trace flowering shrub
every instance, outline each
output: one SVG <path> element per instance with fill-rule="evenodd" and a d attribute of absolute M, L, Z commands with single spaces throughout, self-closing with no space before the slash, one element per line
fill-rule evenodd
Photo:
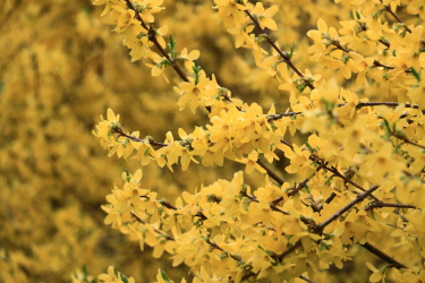
<path fill-rule="evenodd" d="M 399 282 L 423 282 L 425 250 L 425 188 L 424 184 L 425 150 L 424 112 L 425 108 L 425 34 L 424 30 L 425 6 L 421 1 L 336 1 L 324 9 L 309 1 L 268 1 L 252 3 L 245 0 L 214 0 L 212 10 L 234 40 L 234 47 L 247 49 L 253 56 L 252 64 L 259 69 L 248 80 L 274 81 L 272 99 L 248 103 L 243 101 L 244 94 L 225 87 L 216 76 L 205 71 L 201 51 L 188 49 L 172 32 L 179 23 L 170 21 L 168 26 L 157 19 L 165 8 L 161 0 L 92 0 L 94 5 L 103 6 L 102 16 L 105 23 L 113 26 L 113 31 L 121 34 L 132 61 L 142 60 L 154 77 L 163 75 L 167 83 L 172 70 L 177 76 L 172 79 L 179 109 L 204 114 L 209 120 L 186 131 L 179 127 L 177 136 L 168 131 L 160 141 L 147 134 L 129 130 L 121 124 L 120 117 L 111 108 L 96 126 L 94 134 L 111 156 L 139 162 L 141 169 L 121 174 L 124 184 L 113 189 L 102 208 L 107 214 L 105 222 L 140 244 L 140 248 L 152 247 L 154 259 L 169 254 L 173 266 L 187 265 L 194 277 L 192 282 L 239 282 L 258 281 L 277 282 L 298 280 L 328 282 L 352 261 L 355 270 L 351 279 L 368 278 L 373 282 L 389 279 Z M 144 167 L 153 162 L 161 168 L 196 171 L 199 166 L 216 167 L 228 162 L 242 163 L 246 169 L 235 173 L 231 180 L 220 179 L 209 185 L 203 185 L 194 193 L 185 191 L 174 200 L 169 200 L 143 183 Z M 108 275 L 99 275 L 100 282 L 127 282 L 110 269 Z M 166 270 L 159 270 L 156 282 L 171 282 Z M 305 31 L 310 41 L 302 41 L 298 47 L 296 29 Z M 245 80 L 246 71 L 242 67 L 230 78 Z M 313 19 L 318 24 L 311 28 L 302 23 L 303 17 Z M 253 185 L 248 180 L 250 174 L 255 176 Z"/>
<path fill-rule="evenodd" d="M 173 282 L 235 281 L 246 282 L 364 282 L 369 281 L 424 282 L 424 140 L 423 136 L 424 52 L 424 3 L 416 0 L 322 1 L 307 0 L 219 1 L 107 1 L 67 0 L 1 0 L 0 5 L 0 133 L 0 282 Z M 98 142 L 111 154 L 119 158 L 109 158 Z"/>

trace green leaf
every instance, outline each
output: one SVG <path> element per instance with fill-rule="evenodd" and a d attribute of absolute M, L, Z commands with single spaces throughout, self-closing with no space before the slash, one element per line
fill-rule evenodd
<path fill-rule="evenodd" d="M 162 279 L 167 282 L 171 282 L 170 281 L 169 277 L 165 271 L 161 269 L 161 271 L 160 269 Z"/>
<path fill-rule="evenodd" d="M 421 77 L 419 73 L 412 67 L 411 66 L 408 70 L 412 73 L 411 74 L 415 77 L 418 82 L 418 84 L 421 80 Z"/>
<path fill-rule="evenodd" d="M 168 45 L 170 52 L 171 58 L 175 58 L 175 48 L 177 43 L 174 39 L 174 38 L 171 33 L 170 35 L 170 39 Z"/>
<path fill-rule="evenodd" d="M 288 53 L 288 57 L 291 59 L 294 53 L 294 49 L 295 49 L 294 43 L 292 43 L 290 48 L 290 52 Z"/>
<path fill-rule="evenodd" d="M 197 85 L 199 81 L 200 73 L 200 72 L 202 69 L 202 68 L 199 64 L 198 60 L 196 60 L 194 61 L 195 65 L 192 68 L 193 71 L 195 75 L 195 85 Z"/>
<path fill-rule="evenodd" d="M 356 10 L 356 15 L 357 19 L 361 19 L 360 13 L 357 11 Z"/>
<path fill-rule="evenodd" d="M 123 282 L 124 283 L 128 283 L 128 278 L 123 274 L 119 273 L 120 275 L 120 277 Z"/>
<path fill-rule="evenodd" d="M 125 170 L 126 176 L 126 182 L 130 182 L 131 178 L 131 176 L 128 169 Z"/>

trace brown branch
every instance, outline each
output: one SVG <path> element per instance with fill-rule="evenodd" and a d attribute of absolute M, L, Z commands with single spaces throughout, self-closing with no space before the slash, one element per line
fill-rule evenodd
<path fill-rule="evenodd" d="M 395 18 L 398 23 L 402 24 L 406 31 L 410 33 L 412 33 L 412 31 L 407 26 L 391 9 L 389 5 L 385 5 L 384 8 L 384 10 L 390 14 Z M 382 2 L 382 0 L 381 0 L 381 4 Z"/>
<path fill-rule="evenodd" d="M 257 162 L 262 168 L 266 170 L 267 174 L 276 181 L 279 185 L 283 185 L 286 181 L 280 176 L 270 167 L 266 164 L 260 159 L 258 159 Z"/>
<path fill-rule="evenodd" d="M 324 36 L 325 39 L 329 40 L 329 44 L 334 46 L 338 49 L 346 53 L 348 53 L 351 51 L 343 47 L 337 39 L 330 38 L 329 36 Z"/>
<path fill-rule="evenodd" d="M 295 195 L 306 186 L 308 182 L 315 175 L 314 173 L 311 177 L 307 178 L 298 184 L 297 187 L 293 188 L 288 192 L 288 196 L 290 197 Z M 321 169 L 320 165 L 317 170 L 316 168 L 317 171 Z"/>
<path fill-rule="evenodd" d="M 169 145 L 170 144 L 168 144 L 157 142 L 151 139 L 141 139 L 124 133 L 122 129 L 118 127 L 113 127 L 112 129 L 114 133 L 116 133 L 120 136 L 125 137 L 134 141 L 144 143 L 147 141 L 148 141 L 150 145 L 154 146 L 165 147 Z"/>
<path fill-rule="evenodd" d="M 204 240 L 213 248 L 225 253 L 230 257 L 239 263 L 244 264 L 245 264 L 245 262 L 240 256 L 232 254 L 226 251 L 217 244 L 214 242 L 213 242 L 208 238 Z M 253 272 L 251 275 L 255 275 Z"/>
<path fill-rule="evenodd" d="M 291 60 L 291 59 L 286 52 L 284 52 L 278 47 L 276 45 L 271 39 L 270 35 L 267 33 L 265 31 L 260 25 L 254 16 L 247 10 L 245 10 L 245 12 L 254 24 L 255 26 L 260 32 L 263 35 L 266 40 L 272 47 L 280 56 L 285 63 L 298 75 L 311 90 L 315 89 L 315 88 L 311 82 L 298 70 Z"/>
<path fill-rule="evenodd" d="M 271 202 L 270 203 L 274 205 L 276 205 L 283 200 L 285 199 L 281 196 L 282 197 L 279 197 L 275 199 Z"/>
<path fill-rule="evenodd" d="M 324 202 L 327 204 L 331 203 L 333 199 L 337 196 L 333 191 L 329 196 Z M 323 208 L 323 207 L 324 206 L 320 207 Z"/>
<path fill-rule="evenodd" d="M 315 281 L 313 281 L 308 278 L 304 276 L 300 275 L 299 278 L 309 283 L 315 283 Z"/>
<path fill-rule="evenodd" d="M 319 234 L 321 234 L 324 228 L 332 222 L 338 218 L 344 213 L 350 209 L 358 203 L 362 201 L 367 197 L 372 194 L 375 190 L 379 188 L 379 186 L 375 185 L 363 193 L 359 195 L 352 201 L 344 207 L 335 213 L 329 218 L 322 223 L 316 226 L 317 230 Z"/>
<path fill-rule="evenodd" d="M 301 246 L 301 240 L 298 240 L 293 246 L 289 247 L 286 251 L 281 254 L 277 256 L 276 261 L 280 263 L 285 257 L 296 250 L 297 248 Z"/>
<path fill-rule="evenodd" d="M 396 107 L 400 105 L 404 105 L 404 107 L 409 108 L 416 109 L 420 109 L 420 107 L 418 104 L 414 104 L 406 103 L 402 104 L 397 102 L 358 102 L 356 106 L 354 106 L 358 109 L 365 107 L 382 106 Z M 267 115 L 267 119 L 269 123 L 280 119 L 284 117 L 293 117 L 304 113 L 302 112 L 285 112 L 287 113 L 281 112 L 283 113 L 273 114 Z M 342 107 L 348 104 L 346 103 L 340 103 L 336 105 L 338 106 L 336 107 Z"/>
<path fill-rule="evenodd" d="M 290 148 L 293 149 L 293 146 L 288 142 L 283 139 L 281 139 L 280 142 L 284 144 Z"/>
<path fill-rule="evenodd" d="M 403 141 L 404 142 L 411 145 L 416 146 L 420 148 L 425 149 L 425 146 L 423 145 L 421 145 L 410 140 L 408 138 L 401 134 L 397 133 L 393 131 L 390 132 L 392 136 Z"/>
<path fill-rule="evenodd" d="M 167 240 L 174 241 L 174 239 L 173 237 L 166 234 L 165 234 L 159 230 L 155 228 L 152 224 L 149 224 L 144 221 L 140 218 L 132 211 L 130 211 L 131 215 L 139 222 L 142 224 L 147 225 L 151 225 L 151 226 L 156 233 L 166 238 Z"/>
<path fill-rule="evenodd" d="M 374 202 L 365 208 L 366 211 L 375 209 L 376 208 L 391 207 L 396 208 L 413 209 L 417 209 L 417 207 L 413 205 L 400 204 L 394 203 L 388 203 L 380 201 L 376 202 L 375 200 Z"/>
<path fill-rule="evenodd" d="M 302 112 L 287 112 L 285 113 L 280 113 L 276 114 L 268 115 L 268 122 L 270 123 L 274 121 L 278 120 L 284 117 L 293 117 L 297 115 L 302 114 Z"/>
<path fill-rule="evenodd" d="M 164 199 L 162 199 L 158 201 L 158 203 L 167 208 L 173 210 L 177 210 L 177 207 L 174 206 L 166 200 Z"/>
<path fill-rule="evenodd" d="M 173 68 L 178 74 L 183 81 L 189 82 L 189 80 L 187 76 L 174 59 L 170 57 L 168 53 L 161 45 L 156 38 L 155 30 L 152 26 L 148 26 L 144 21 L 137 10 L 131 2 L 130 0 L 125 0 L 129 8 L 136 12 L 135 17 L 140 23 L 141 23 L 142 27 L 148 31 L 148 37 L 151 42 L 157 47 L 160 52 L 171 64 Z"/>
<path fill-rule="evenodd" d="M 409 108 L 416 109 L 420 109 L 419 105 L 407 103 L 401 104 L 397 102 L 359 102 L 356 106 L 356 108 L 366 107 L 375 106 L 381 106 L 381 105 L 385 106 L 389 106 L 396 107 L 400 105 L 404 105 L 404 107 Z M 341 103 L 343 104 L 338 104 L 338 108 L 339 107 L 346 105 L 346 103 Z"/>
<path fill-rule="evenodd" d="M 279 212 L 286 215 L 290 215 L 291 214 L 287 212 L 282 210 L 278 207 L 276 206 L 275 201 L 277 200 L 275 200 L 269 203 L 269 208 L 270 206 L 271 210 Z M 260 201 L 253 196 L 248 195 L 246 190 L 247 189 L 243 188 L 242 189 L 240 192 L 241 195 L 247 198 L 253 202 L 258 203 Z"/>
<path fill-rule="evenodd" d="M 372 64 L 371 68 L 382 67 L 386 69 L 390 69 L 391 70 L 396 68 L 394 67 L 388 66 L 383 64 L 376 60 L 374 60 L 373 62 L 373 66 Z"/>
<path fill-rule="evenodd" d="M 370 252 L 374 254 L 381 259 L 388 263 L 392 266 L 398 269 L 404 268 L 408 268 L 406 266 L 396 260 L 380 250 L 367 242 L 363 244 L 359 244 Z"/>
<path fill-rule="evenodd" d="M 384 45 L 388 48 L 390 48 L 390 43 L 387 42 L 381 39 L 377 41 L 381 42 L 380 43 Z"/>
<path fill-rule="evenodd" d="M 364 192 L 366 191 L 364 188 L 359 185 L 343 174 L 338 171 L 335 167 L 331 166 L 332 167 L 327 166 L 327 165 L 323 159 L 314 154 L 311 154 L 309 158 L 313 161 L 317 163 L 322 166 L 325 170 L 332 173 L 337 177 L 352 185 L 356 188 Z M 372 195 L 370 195 L 375 201 L 379 201 L 377 198 Z"/>

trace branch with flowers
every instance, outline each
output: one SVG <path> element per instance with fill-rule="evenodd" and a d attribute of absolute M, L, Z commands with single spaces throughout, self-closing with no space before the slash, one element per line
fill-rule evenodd
<path fill-rule="evenodd" d="M 228 32 L 235 37 L 235 47 L 252 51 L 255 65 L 277 80 L 283 99 L 289 101 L 289 109 L 278 112 L 272 104 L 267 113 L 259 103 L 245 103 L 219 84 L 215 76 L 208 77 L 199 63 L 200 51 L 183 48 L 179 54 L 173 35 L 166 43 L 167 27 L 156 28 L 154 15 L 162 10 L 162 1 L 93 0 L 93 4 L 105 6 L 102 15 L 115 31 L 124 35 L 124 43 L 130 50 L 132 61 L 143 59 L 154 77 L 162 74 L 170 66 L 183 81 L 174 86 L 180 110 L 188 108 L 194 113 L 199 108 L 207 109 L 208 123 L 195 127 L 191 133 L 178 128 L 178 139 L 169 131 L 162 143 L 149 136 L 140 139 L 140 132 L 126 132 L 120 123 L 120 117 L 110 109 L 97 125 L 94 134 L 111 156 L 138 161 L 142 167 L 153 162 L 172 171 L 177 164 L 187 171 L 191 163 L 206 167 L 219 166 L 228 161 L 245 164 L 245 172 L 237 172 L 231 181 L 219 180 L 193 194 L 184 191 L 175 201 L 157 200 L 157 193 L 143 186 L 142 171 L 123 174 L 124 186 L 115 188 L 102 208 L 108 213 L 105 222 L 143 245 L 152 246 L 155 259 L 168 252 L 174 266 L 182 264 L 189 266 L 196 282 L 229 280 L 235 282 L 266 280 L 272 282 L 293 281 L 296 277 L 307 281 L 326 280 L 330 267 L 343 268 L 345 261 L 356 258 L 350 251 L 357 243 L 381 260 L 377 263 L 365 255 L 371 281 L 375 282 L 387 277 L 403 281 L 424 276 L 425 240 L 424 230 L 425 184 L 425 137 L 424 124 L 425 56 L 423 23 L 398 28 L 402 20 L 396 15 L 397 1 L 371 4 L 343 1 L 355 11 L 354 19 L 341 22 L 342 27 L 338 30 L 319 18 L 317 30 L 311 30 L 306 34 L 314 42 L 308 49 L 311 61 L 324 68 L 301 72 L 294 62 L 306 54 L 296 54 L 294 45 L 290 52 L 284 52 L 267 30 L 278 32 L 278 26 L 273 17 L 280 9 L 275 5 L 265 9 L 261 2 L 253 4 L 243 0 L 214 0 L 214 7 Z M 262 180 L 261 185 L 249 185 L 243 176 L 258 173 Z M 399 22 L 391 26 L 382 15 L 382 10 L 387 12 Z M 159 271 L 157 282 L 170 281 L 165 271 Z M 277 162 L 283 158 L 290 164 L 284 168 Z M 261 46 L 266 41 L 272 48 L 268 51 Z M 401 258 L 396 260 L 387 254 L 397 254 Z M 386 91 L 387 95 L 376 94 L 377 90 Z M 374 264 L 384 265 L 379 270 Z"/>

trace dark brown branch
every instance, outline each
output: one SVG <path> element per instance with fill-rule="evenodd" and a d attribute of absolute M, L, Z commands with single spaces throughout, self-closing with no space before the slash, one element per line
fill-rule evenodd
<path fill-rule="evenodd" d="M 374 60 L 373 62 L 373 66 L 372 64 L 371 68 L 382 67 L 386 69 L 393 70 L 391 69 L 395 69 L 395 67 L 388 66 L 383 64 L 376 60 Z"/>
<path fill-rule="evenodd" d="M 301 112 L 288 112 L 286 113 L 281 113 L 270 115 L 268 117 L 268 122 L 270 123 L 276 120 L 278 120 L 284 117 L 292 117 L 303 113 Z"/>
<path fill-rule="evenodd" d="M 265 31 L 260 25 L 254 16 L 247 10 L 245 10 L 245 12 L 254 24 L 256 28 L 257 28 L 267 41 L 272 47 L 280 56 L 285 63 L 298 75 L 311 90 L 315 89 L 315 88 L 311 82 L 303 75 L 293 63 L 287 53 L 282 51 L 271 39 L 270 35 L 265 32 Z"/>
<path fill-rule="evenodd" d="M 410 33 L 412 33 L 412 32 L 400 18 L 392 11 L 390 6 L 389 5 L 385 5 L 384 8 L 384 10 L 390 14 L 395 18 L 398 23 L 402 24 L 406 31 Z M 382 1 L 381 2 L 382 4 Z"/>
<path fill-rule="evenodd" d="M 271 202 L 271 204 L 276 205 L 283 200 L 285 199 L 281 196 L 282 197 L 279 197 L 275 199 Z"/>
<path fill-rule="evenodd" d="M 230 253 L 226 251 L 217 244 L 213 242 L 209 239 L 204 240 L 213 248 L 225 253 L 230 257 L 236 261 L 240 263 L 244 263 L 244 262 L 241 257 Z"/>
<path fill-rule="evenodd" d="M 359 195 L 352 201 L 329 218 L 322 223 L 318 225 L 317 226 L 318 232 L 322 232 L 325 227 L 338 218 L 344 213 L 350 209 L 358 203 L 362 201 L 367 197 L 372 194 L 375 190 L 379 188 L 379 186 L 375 185 L 363 193 Z"/>
<path fill-rule="evenodd" d="M 154 227 L 153 226 L 153 225 L 147 223 L 140 218 L 132 211 L 130 211 L 131 215 L 139 222 L 142 224 L 147 225 L 151 225 L 153 229 L 157 234 L 162 236 L 166 238 L 167 240 L 174 241 L 174 239 L 173 237 L 166 234 L 165 234 L 159 230 Z"/>
<path fill-rule="evenodd" d="M 146 139 L 141 139 L 124 133 L 121 128 L 115 127 L 112 130 L 120 136 L 125 137 L 134 141 L 143 143 L 146 142 Z M 152 146 L 166 147 L 170 144 L 160 143 L 150 139 L 147 139 Z"/>
<path fill-rule="evenodd" d="M 173 68 L 184 81 L 189 82 L 189 79 L 174 59 L 171 58 L 168 53 L 161 45 L 156 38 L 155 30 L 152 26 L 148 26 L 144 21 L 137 10 L 131 2 L 130 0 L 125 0 L 129 8 L 136 12 L 135 17 L 140 23 L 141 23 L 142 27 L 148 31 L 148 37 L 151 42 L 157 47 L 160 52 L 171 64 Z"/>
<path fill-rule="evenodd" d="M 382 106 L 380 105 L 387 106 L 396 107 L 400 105 L 404 105 L 404 107 L 409 108 L 416 109 L 420 109 L 419 106 L 420 105 L 407 103 L 401 104 L 397 102 L 359 102 L 356 106 L 356 108 L 359 108 L 373 106 Z M 346 105 L 346 103 L 342 103 L 344 104 L 338 104 L 339 107 Z"/>
<path fill-rule="evenodd" d="M 405 136 L 400 134 L 393 131 L 390 132 L 392 136 L 398 139 L 403 141 L 405 143 L 422 148 L 423 149 L 425 149 L 425 146 L 423 145 L 421 145 L 410 140 L 406 137 Z"/>
<path fill-rule="evenodd" d="M 177 207 L 174 206 L 166 200 L 164 199 L 162 199 L 158 201 L 158 203 L 167 208 L 173 210 L 177 210 Z"/>
<path fill-rule="evenodd" d="M 271 210 L 279 212 L 286 215 L 290 215 L 291 214 L 287 212 L 282 210 L 278 207 L 276 206 L 275 201 L 277 200 L 275 200 L 271 202 L 270 201 L 269 205 L 271 209 Z M 240 192 L 241 195 L 247 198 L 251 201 L 257 203 L 259 203 L 259 200 L 258 200 L 253 196 L 248 195 L 246 190 L 244 187 Z"/>
<path fill-rule="evenodd" d="M 397 102 L 359 102 L 356 106 L 357 110 L 364 107 L 383 106 L 396 107 L 400 105 L 404 105 L 404 107 L 409 108 L 416 109 L 420 109 L 419 105 L 407 103 L 401 104 Z M 269 123 L 280 119 L 284 117 L 293 117 L 304 113 L 302 112 L 289 112 L 285 113 L 281 113 L 268 115 L 267 118 Z M 338 106 L 336 107 L 342 107 L 346 105 L 348 104 L 346 103 L 340 103 L 336 105 Z"/>
<path fill-rule="evenodd" d="M 293 146 L 288 142 L 282 139 L 279 141 L 284 144 L 290 148 L 293 149 Z"/>
<path fill-rule="evenodd" d="M 298 184 L 297 187 L 293 188 L 288 192 L 288 196 L 290 197 L 295 195 L 306 186 L 308 182 L 314 175 L 314 174 L 309 178 L 307 178 L 303 181 Z"/>
<path fill-rule="evenodd" d="M 301 275 L 300 277 L 299 275 L 299 278 L 309 283 L 315 283 L 315 281 L 313 281 L 306 277 Z"/>
<path fill-rule="evenodd" d="M 270 167 L 266 164 L 260 159 L 258 159 L 257 162 L 262 168 L 266 170 L 267 174 L 276 181 L 279 185 L 283 185 L 286 181 L 280 176 Z"/>
<path fill-rule="evenodd" d="M 336 195 L 333 191 L 329 196 L 324 202 L 327 204 L 331 203 L 334 198 L 336 197 Z"/>
<path fill-rule="evenodd" d="M 276 261 L 280 263 L 285 257 L 296 250 L 297 248 L 301 246 L 301 240 L 298 240 L 293 246 L 289 247 L 286 251 L 281 254 L 277 256 Z"/>
<path fill-rule="evenodd" d="M 338 40 L 331 38 L 328 36 L 323 37 L 328 40 L 329 40 L 329 44 L 334 46 L 338 49 L 346 53 L 348 53 L 351 51 L 347 49 L 342 46 Z"/>
<path fill-rule="evenodd" d="M 327 165 L 323 159 L 314 154 L 311 154 L 309 159 L 319 164 L 320 165 L 322 165 L 325 170 L 332 173 L 337 177 L 352 185 L 356 188 L 364 192 L 366 191 L 364 188 L 359 185 L 343 174 L 338 171 L 335 167 L 331 166 L 332 167 L 327 166 Z M 376 196 L 370 195 L 375 201 L 379 201 L 380 200 L 375 197 Z"/>
<path fill-rule="evenodd" d="M 358 243 L 360 244 L 360 245 L 381 259 L 388 263 L 392 266 L 398 269 L 404 268 L 408 268 L 407 267 L 393 258 L 383 252 L 377 248 L 367 242 L 363 244 Z"/>
<path fill-rule="evenodd" d="M 388 203 L 380 201 L 377 202 L 375 201 L 364 209 L 367 211 L 368 210 L 372 210 L 376 208 L 391 207 L 396 208 L 413 209 L 417 209 L 417 207 L 413 205 L 400 204 L 394 203 Z"/>
<path fill-rule="evenodd" d="M 390 43 L 387 42 L 381 39 L 380 38 L 379 42 L 384 45 L 388 48 L 390 48 Z"/>

